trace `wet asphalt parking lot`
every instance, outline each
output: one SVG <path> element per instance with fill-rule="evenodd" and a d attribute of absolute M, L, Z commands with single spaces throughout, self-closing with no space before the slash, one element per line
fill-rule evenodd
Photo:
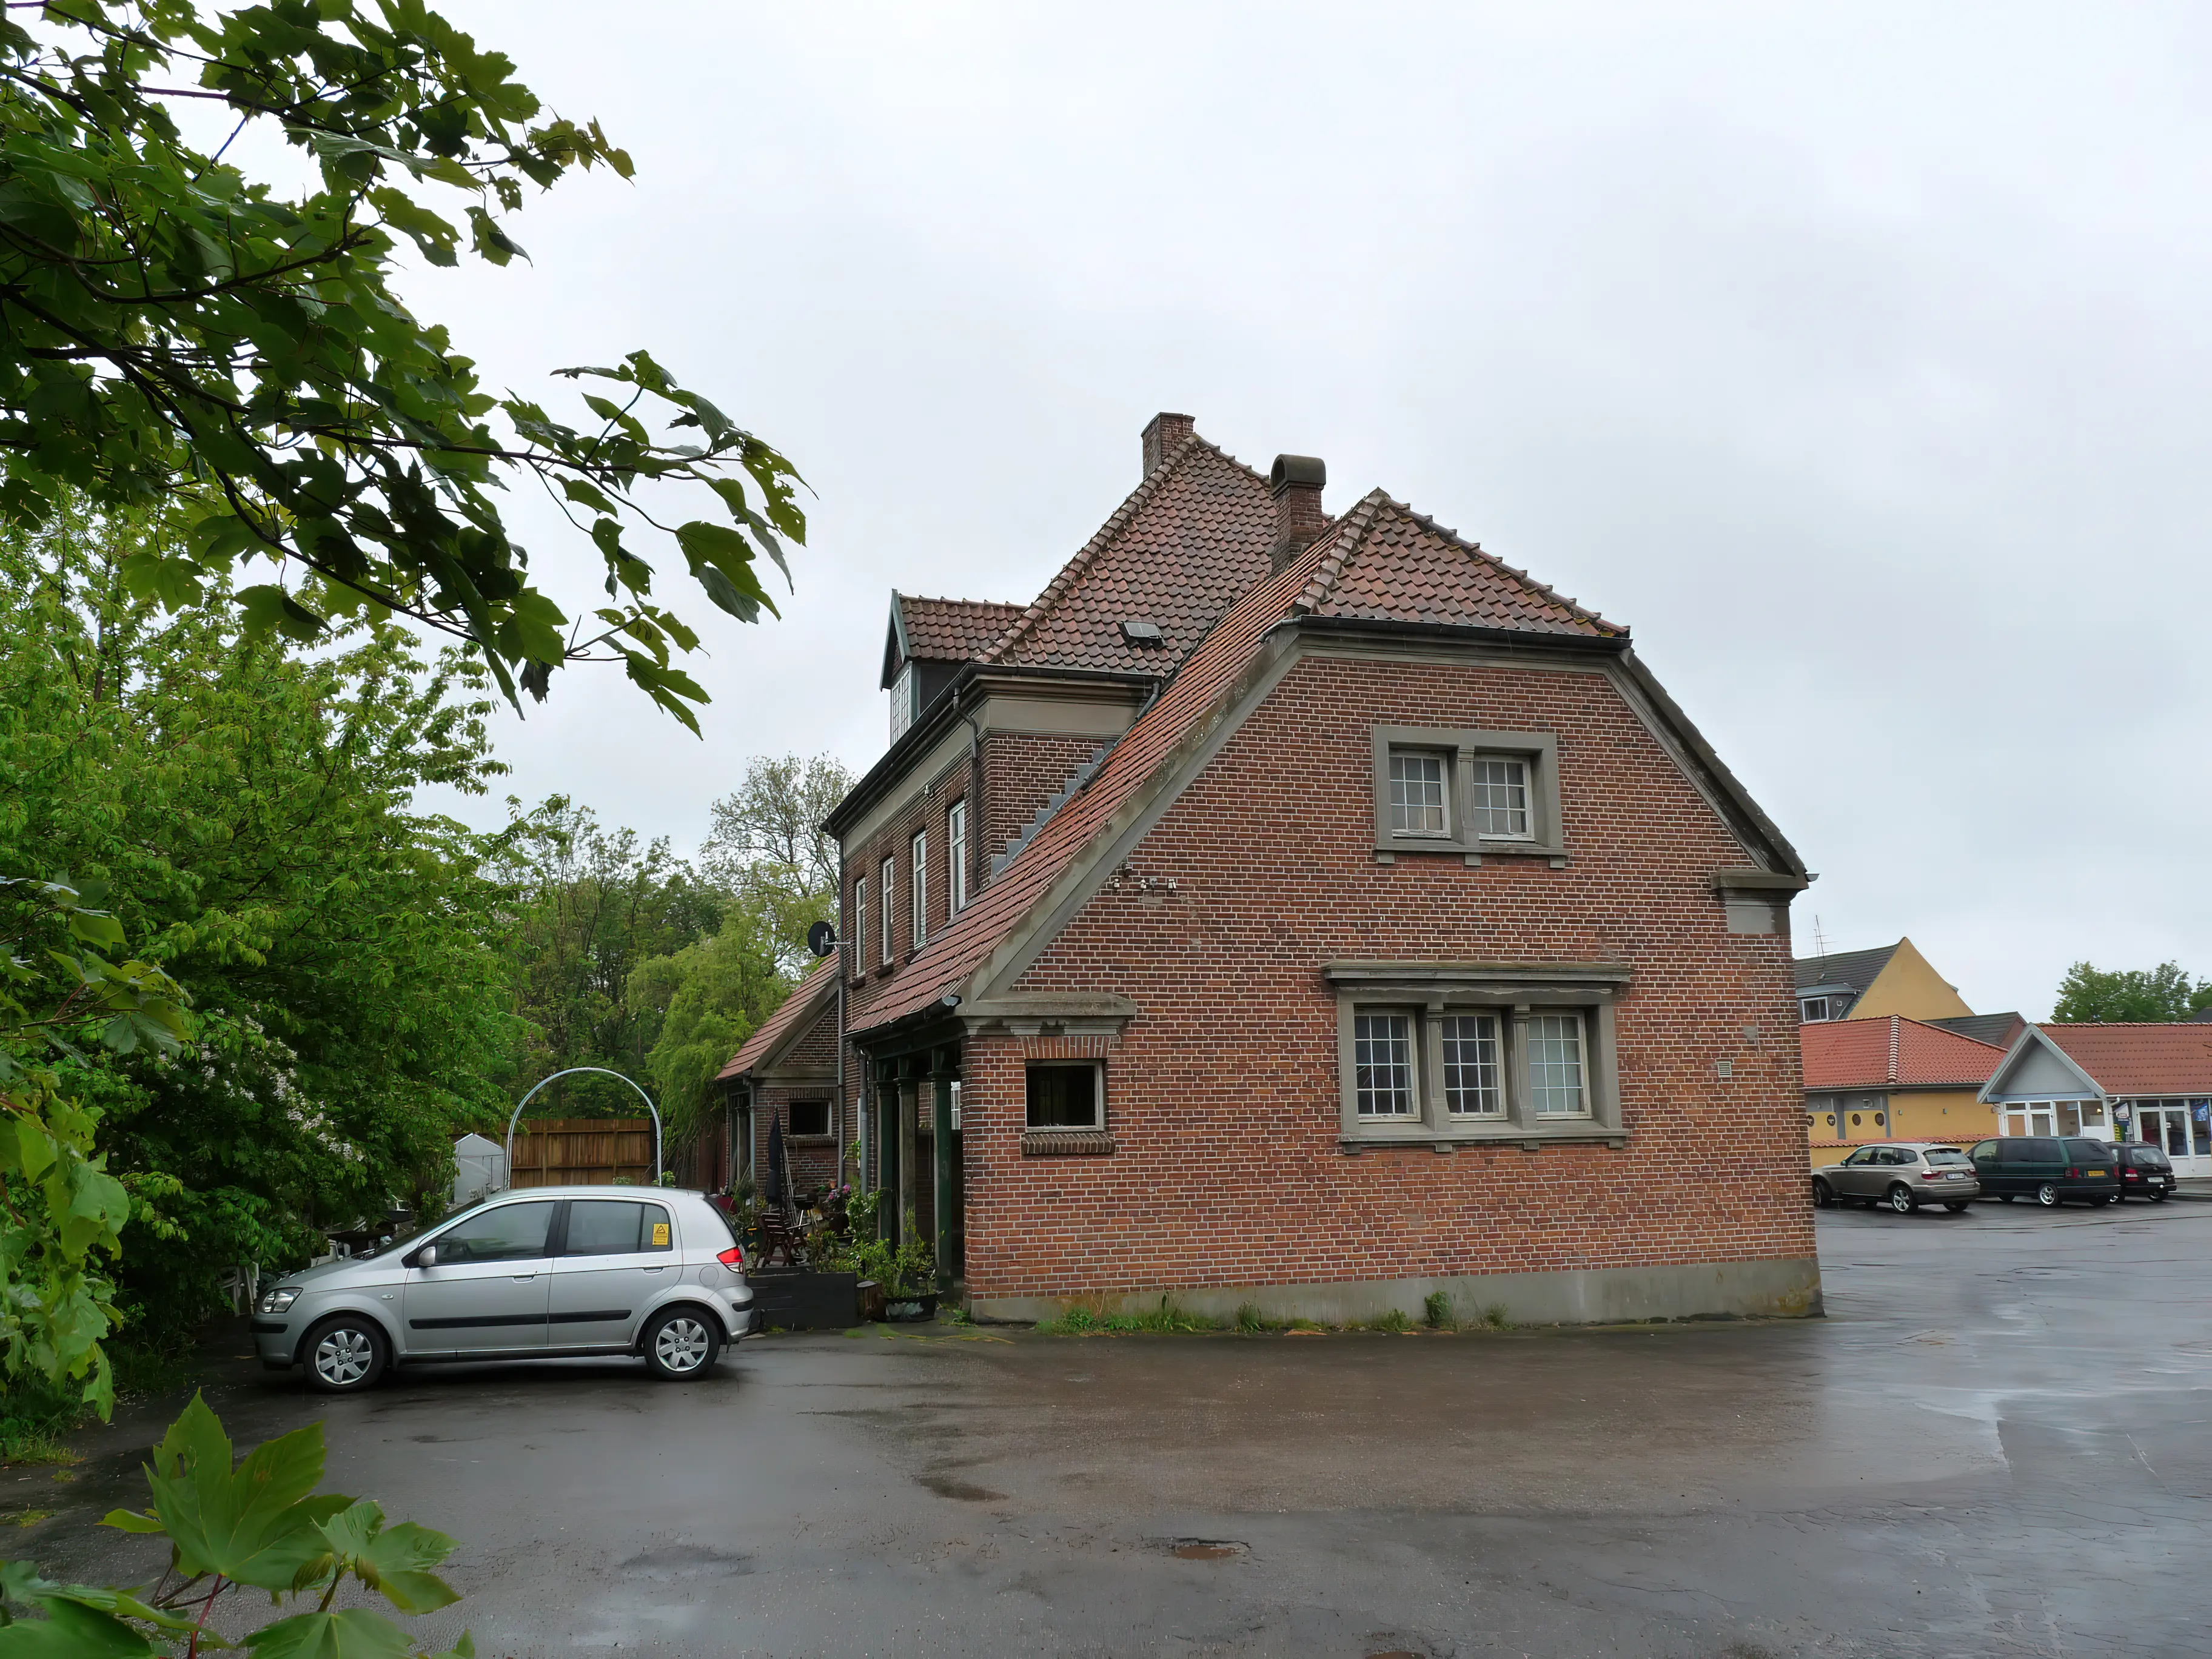
<path fill-rule="evenodd" d="M 2057 1212 L 1983 1203 L 1963 1217 L 1843 1212 L 1818 1218 L 1829 1316 L 1820 1321 L 1441 1335 L 1062 1338 L 948 1328 L 779 1336 L 748 1342 L 698 1384 L 656 1384 L 635 1365 L 571 1362 L 419 1371 L 337 1403 L 226 1359 L 207 1391 L 240 1444 L 324 1417 L 332 1485 L 462 1540 L 447 1573 L 465 1600 L 416 1628 L 441 1644 L 465 1623 L 481 1655 L 1152 1654 L 1826 1656 L 2199 1654 L 2212 1647 L 2212 1202 Z M 9 1541 L 64 1577 L 150 1579 L 160 1559 L 146 1542 L 89 1527 L 112 1504 L 143 1502 L 138 1462 L 179 1401 L 145 1401 L 83 1441 L 87 1461 L 63 1482 L 44 1469 L 4 1471 L 0 1518 L 52 1510 Z"/>

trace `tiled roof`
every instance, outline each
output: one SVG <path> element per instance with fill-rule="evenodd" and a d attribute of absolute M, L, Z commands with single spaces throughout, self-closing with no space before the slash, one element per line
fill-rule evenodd
<path fill-rule="evenodd" d="M 784 1039 L 821 1012 L 835 989 L 838 955 L 833 952 L 802 979 L 775 1012 L 750 1036 L 717 1075 L 717 1081 L 738 1079 L 753 1071 L 782 1043 Z"/>
<path fill-rule="evenodd" d="M 1264 478 L 1203 439 L 1193 435 L 1162 460 L 1015 622 L 987 659 L 1000 664 L 1164 674 L 1197 644 L 1236 599 L 1267 574 L 1275 529 L 1275 510 Z M 1133 645 L 1123 637 L 1120 625 L 1126 621 L 1152 623 L 1163 631 L 1164 645 Z"/>
<path fill-rule="evenodd" d="M 1899 947 L 1894 944 L 1880 948 L 1797 959 L 1795 964 L 1796 987 L 1800 991 L 1823 985 L 1845 985 L 1862 994 L 1887 965 Z"/>
<path fill-rule="evenodd" d="M 2004 1059 L 2005 1049 L 1924 1024 L 1894 1015 L 1866 1020 L 1814 1023 L 1799 1027 L 1805 1087 L 1809 1090 L 1869 1087 L 1981 1087 Z"/>
<path fill-rule="evenodd" d="M 1323 561 L 1301 600 L 1304 609 L 1322 617 L 1476 626 L 1611 637 L 1627 632 L 1481 550 L 1480 547 L 1377 491 L 1366 499 L 1374 506 L 1373 521 L 1354 545 L 1341 545 L 1339 554 Z"/>
<path fill-rule="evenodd" d="M 902 619 L 909 657 L 936 661 L 967 662 L 984 656 L 1024 614 L 1026 607 L 1018 604 L 934 598 L 895 593 L 894 601 Z"/>
<path fill-rule="evenodd" d="M 2042 1024 L 2038 1028 L 2098 1083 L 2110 1095 L 2193 1095 L 2212 1097 L 2212 1027 L 2195 1021 L 2173 1024 Z"/>
<path fill-rule="evenodd" d="M 856 994 L 848 1006 L 848 1025 L 861 1031 L 921 1011 L 953 991 L 980 967 L 1092 842 L 1235 701 L 1242 678 L 1267 634 L 1279 623 L 1307 615 L 1373 614 L 1330 611 L 1342 592 L 1364 606 L 1401 573 L 1422 586 L 1417 620 L 1589 635 L 1620 631 L 1498 563 L 1377 490 L 1363 498 L 1283 571 L 1259 583 L 1238 600 L 1185 661 L 1147 711 L 1119 741 L 1098 771 L 949 928 L 890 978 Z"/>

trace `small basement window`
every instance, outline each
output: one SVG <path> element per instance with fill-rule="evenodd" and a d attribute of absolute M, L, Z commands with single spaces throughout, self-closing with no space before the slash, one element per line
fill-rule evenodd
<path fill-rule="evenodd" d="M 788 1133 L 794 1137 L 823 1138 L 830 1135 L 830 1103 L 827 1100 L 794 1101 L 788 1105 Z"/>
<path fill-rule="evenodd" d="M 1097 1062 L 1030 1064 L 1026 1069 L 1026 1128 L 1032 1130 L 1095 1130 L 1103 1128 L 1103 1066 Z"/>

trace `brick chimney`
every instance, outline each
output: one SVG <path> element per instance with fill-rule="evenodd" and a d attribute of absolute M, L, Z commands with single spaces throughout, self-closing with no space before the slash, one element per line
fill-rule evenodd
<path fill-rule="evenodd" d="M 1270 558 L 1273 569 L 1279 573 L 1311 544 L 1328 523 L 1321 501 L 1327 475 L 1324 461 L 1316 457 L 1281 454 L 1276 457 L 1269 474 L 1269 487 L 1275 507 L 1277 532 Z"/>
<path fill-rule="evenodd" d="M 1142 434 L 1143 477 L 1148 477 L 1178 447 L 1194 434 L 1194 418 L 1188 415 L 1161 411 L 1145 428 Z"/>

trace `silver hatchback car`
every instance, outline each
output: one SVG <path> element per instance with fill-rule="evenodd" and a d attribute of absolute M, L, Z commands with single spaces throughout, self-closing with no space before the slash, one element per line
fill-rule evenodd
<path fill-rule="evenodd" d="M 623 1354 L 641 1355 L 654 1373 L 672 1379 L 701 1375 L 751 1327 L 752 1309 L 743 1253 L 723 1215 L 698 1191 L 579 1186 L 521 1188 L 496 1194 L 398 1246 L 288 1274 L 258 1299 L 251 1325 L 262 1362 L 273 1370 L 304 1364 L 309 1382 L 327 1393 L 361 1393 L 395 1364 Z"/>

